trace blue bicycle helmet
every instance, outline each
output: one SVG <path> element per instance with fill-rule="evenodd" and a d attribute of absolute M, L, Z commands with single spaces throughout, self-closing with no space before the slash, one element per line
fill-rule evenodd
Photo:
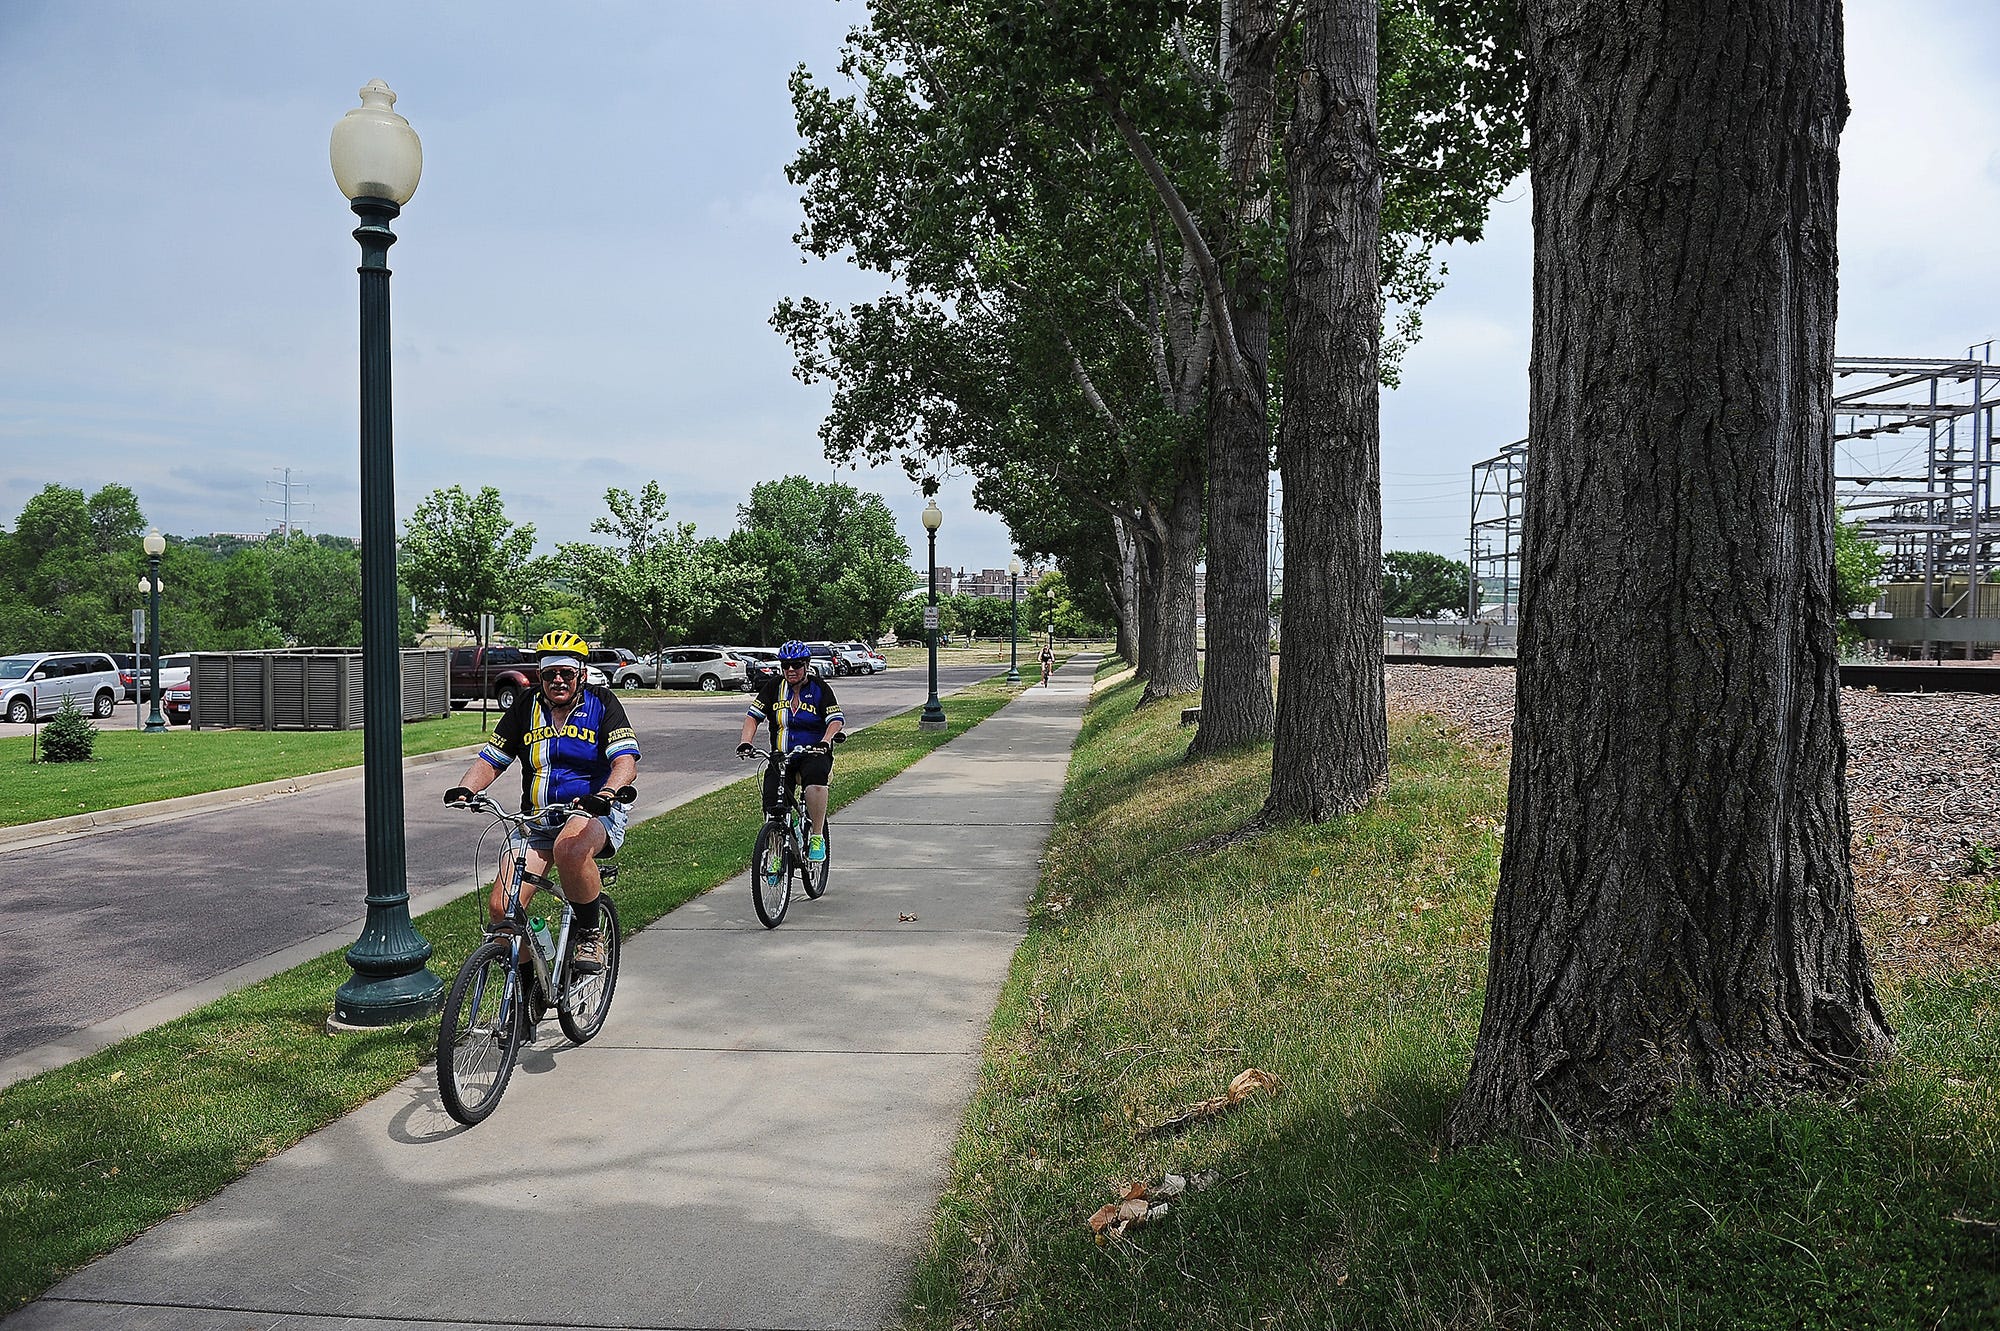
<path fill-rule="evenodd" d="M 788 640 L 778 648 L 778 659 L 782 662 L 796 662 L 809 660 L 811 654 L 810 649 L 801 640 Z"/>

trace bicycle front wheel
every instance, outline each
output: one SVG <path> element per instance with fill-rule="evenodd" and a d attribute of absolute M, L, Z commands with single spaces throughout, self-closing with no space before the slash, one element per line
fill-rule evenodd
<path fill-rule="evenodd" d="M 789 904 L 791 885 L 791 873 L 784 826 L 776 818 L 765 820 L 756 838 L 751 877 L 753 903 L 760 922 L 769 930 L 781 924 Z"/>
<path fill-rule="evenodd" d="M 447 1112 L 457 1121 L 470 1127 L 484 1120 L 497 1105 L 509 1082 L 520 1040 L 524 996 L 519 991 L 513 970 L 511 945 L 506 939 L 490 939 L 477 948 L 461 969 L 447 998 L 439 1033 L 437 1067 L 440 1095 Z"/>
<path fill-rule="evenodd" d="M 600 930 L 604 951 L 604 963 L 601 972 L 578 974 L 572 967 L 564 984 L 563 997 L 558 1006 L 558 1021 L 565 1035 L 576 1045 L 586 1043 L 600 1031 L 610 1006 L 617 978 L 621 946 L 616 908 L 609 896 L 599 895 Z"/>
<path fill-rule="evenodd" d="M 804 866 L 803 883 L 807 898 L 817 900 L 826 890 L 832 859 L 832 844 L 831 823 L 829 818 L 823 828 L 825 858 L 817 863 L 808 859 Z"/>

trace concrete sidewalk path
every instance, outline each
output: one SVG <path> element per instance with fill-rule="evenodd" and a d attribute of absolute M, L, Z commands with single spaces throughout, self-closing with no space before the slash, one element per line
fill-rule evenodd
<path fill-rule="evenodd" d="M 568 1327 L 819 1329 L 883 1327 L 899 1312 L 911 1264 L 926 1242 L 951 1143 L 978 1075 L 980 1043 L 1018 941 L 1097 658 L 1081 655 L 992 717 L 835 816 L 830 890 L 819 902 L 797 898 L 779 930 L 758 926 L 744 874 L 627 940 L 612 1012 L 601 1036 L 577 1049 L 547 1020 L 493 1117 L 463 1130 L 439 1107 L 431 1068 L 260 1167 L 192 1211 L 162 1223 L 0 1324 L 8 1331 L 97 1328 L 143 1331 L 358 1331 L 362 1328 Z"/>

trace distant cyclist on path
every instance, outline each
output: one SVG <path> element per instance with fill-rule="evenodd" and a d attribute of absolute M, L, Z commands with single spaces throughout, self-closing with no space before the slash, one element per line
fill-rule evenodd
<path fill-rule="evenodd" d="M 533 648 L 538 660 L 538 689 L 523 693 L 501 718 L 489 741 L 471 763 L 458 786 L 444 793 L 446 804 L 457 803 L 485 789 L 518 758 L 522 760 L 523 813 L 575 801 L 579 806 L 556 834 L 540 832 L 530 841 L 521 900 L 525 908 L 553 860 L 559 871 L 561 890 L 575 908 L 577 940 L 572 959 L 581 974 L 602 970 L 604 959 L 598 900 L 602 884 L 595 857 L 622 844 L 628 821 L 613 792 L 633 781 L 641 751 L 621 703 L 608 691 L 583 682 L 588 645 L 574 633 L 558 630 L 545 635 Z M 504 859 L 489 902 L 489 918 L 498 919 L 505 908 L 505 884 L 511 880 L 512 865 Z"/>
<path fill-rule="evenodd" d="M 810 669 L 810 650 L 802 641 L 786 641 L 779 649 L 780 678 L 761 685 L 743 720 L 736 753 L 745 758 L 753 751 L 752 739 L 760 724 L 769 723 L 772 735 L 771 751 L 784 753 L 833 743 L 845 725 L 832 689 Z M 826 857 L 824 834 L 832 759 L 830 751 L 801 754 L 789 767 L 788 783 L 803 784 L 805 806 L 811 821 L 808 859 L 821 863 Z M 777 766 L 766 766 L 763 790 L 764 808 L 769 811 L 778 807 Z"/>
<path fill-rule="evenodd" d="M 1049 684 L 1052 672 L 1053 660 L 1053 654 L 1052 645 L 1045 643 L 1040 652 L 1041 681 L 1044 686 Z"/>

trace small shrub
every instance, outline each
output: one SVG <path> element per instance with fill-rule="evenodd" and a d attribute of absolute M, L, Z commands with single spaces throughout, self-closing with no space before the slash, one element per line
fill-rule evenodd
<path fill-rule="evenodd" d="M 52 763 L 92 761 L 97 729 L 75 705 L 73 700 L 66 700 L 63 707 L 42 731 L 42 754 L 44 761 Z"/>

